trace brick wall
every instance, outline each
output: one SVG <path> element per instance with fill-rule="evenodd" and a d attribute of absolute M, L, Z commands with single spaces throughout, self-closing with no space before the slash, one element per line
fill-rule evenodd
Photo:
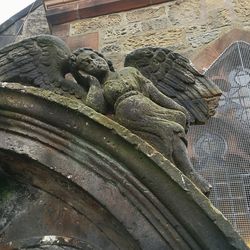
<path fill-rule="evenodd" d="M 124 55 L 137 48 L 150 45 L 168 47 L 177 51 L 183 54 L 194 61 L 203 49 L 218 38 L 235 28 L 250 31 L 250 4 L 249 0 L 176 0 L 141 8 L 88 18 L 80 19 L 74 21 L 58 24 L 52 24 L 52 33 L 61 37 L 69 44 L 72 49 L 83 46 L 91 47 L 100 51 L 113 61 L 116 67 L 122 67 Z M 57 1 L 57 7 L 62 9 L 76 0 L 58 7 L 58 0 L 44 1 L 49 2 Z M 93 2 L 93 0 L 89 0 L 88 2 Z M 111 2 L 117 0 L 108 0 Z"/>

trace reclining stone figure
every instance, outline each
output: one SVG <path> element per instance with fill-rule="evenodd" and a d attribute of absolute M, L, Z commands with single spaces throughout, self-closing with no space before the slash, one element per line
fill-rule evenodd
<path fill-rule="evenodd" d="M 186 147 L 187 143 L 185 137 L 189 124 L 203 124 L 214 112 L 221 92 L 215 85 L 200 74 L 190 65 L 189 61 L 180 55 L 164 48 L 144 48 L 136 50 L 127 56 L 125 60 L 125 68 L 115 71 L 111 62 L 107 60 L 99 53 L 91 49 L 81 48 L 71 53 L 68 47 L 58 38 L 46 35 L 27 39 L 15 44 L 7 46 L 0 51 L 0 81 L 15 82 L 47 89 L 63 95 L 78 99 L 98 112 L 109 116 L 142 138 L 150 144 L 167 158 L 199 187 L 204 194 L 209 194 L 211 187 L 209 183 L 195 171 L 189 159 Z M 66 73 L 71 73 L 75 80 L 69 80 L 65 78 Z"/>

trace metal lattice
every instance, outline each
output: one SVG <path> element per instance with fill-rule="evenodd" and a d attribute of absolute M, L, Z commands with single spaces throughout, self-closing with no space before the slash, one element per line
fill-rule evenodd
<path fill-rule="evenodd" d="M 200 126 L 194 126 L 190 129 L 189 136 L 189 151 L 195 168 L 212 184 L 213 188 L 210 198 L 214 205 L 227 217 L 234 227 L 249 244 L 250 242 L 250 44 L 241 41 L 237 41 L 227 48 L 205 73 L 207 77 L 215 82 L 220 87 L 223 92 L 219 105 L 216 116 L 210 119 L 206 125 Z"/>

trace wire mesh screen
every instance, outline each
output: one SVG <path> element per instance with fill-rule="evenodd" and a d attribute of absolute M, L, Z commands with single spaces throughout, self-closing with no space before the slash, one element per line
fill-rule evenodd
<path fill-rule="evenodd" d="M 206 125 L 198 126 L 192 126 L 188 134 L 189 144 L 189 152 L 195 168 L 199 172 L 212 184 L 213 188 L 210 197 L 213 204 L 227 217 L 234 227 L 249 244 L 250 242 L 250 44 L 239 41 L 228 47 L 206 72 L 205 75 L 219 86 L 223 92 L 219 105 L 216 116 L 210 119 Z"/>

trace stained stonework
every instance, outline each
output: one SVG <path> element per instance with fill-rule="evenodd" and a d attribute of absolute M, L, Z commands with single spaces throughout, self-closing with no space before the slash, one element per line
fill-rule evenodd
<path fill-rule="evenodd" d="M 207 11 L 212 10 L 216 9 L 215 8 L 216 5 L 216 8 L 224 8 L 225 6 L 225 0 L 205 0 L 205 4 L 206 8 Z"/>
<path fill-rule="evenodd" d="M 28 16 L 27 20 L 24 25 L 23 29 L 24 35 L 28 37 L 40 34 L 48 34 L 50 33 L 47 21 L 45 14 L 44 8 L 42 5 L 39 7 L 33 12 Z"/>
<path fill-rule="evenodd" d="M 117 14 L 113 14 L 115 15 L 111 15 L 93 18 L 85 19 L 71 24 L 70 33 L 72 36 L 86 33 L 109 27 L 116 26 L 120 24 L 121 20 L 121 16 Z"/>
<path fill-rule="evenodd" d="M 18 212 L 7 218 L 9 222 L 0 234 L 0 249 L 59 249 L 56 245 L 60 244 L 60 249 L 135 249 L 151 250 L 156 249 L 201 249 L 247 250 L 246 245 L 219 211 L 214 208 L 209 200 L 197 189 L 193 183 L 156 150 L 137 136 L 117 123 L 79 102 L 53 93 L 49 91 L 12 83 L 2 83 L 0 87 L 0 140 L 0 165 L 10 178 L 10 182 L 21 182 L 30 200 L 24 200 Z M 10 190 L 8 183 L 0 182 L 0 194 Z M 85 246 L 73 243 L 72 238 L 85 242 Z M 10 200 L 5 194 L 5 202 Z M 36 195 L 30 197 L 31 192 Z M 12 209 L 3 209 L 7 212 Z"/>
<path fill-rule="evenodd" d="M 192 26 L 189 28 L 188 28 L 186 32 L 187 40 L 190 44 L 193 49 L 198 48 L 213 41 L 219 37 L 221 32 L 221 30 L 213 29 L 215 30 L 209 30 L 209 32 L 207 32 L 208 30 L 207 25 L 202 25 L 204 26 Z"/>
<path fill-rule="evenodd" d="M 65 38 L 65 41 L 74 36 L 76 40 L 89 40 L 89 33 L 98 32 L 98 40 L 94 39 L 92 47 L 104 53 L 106 57 L 117 63 L 118 67 L 122 67 L 124 55 L 136 48 L 149 45 L 169 47 L 186 56 L 192 60 L 197 57 L 202 50 L 212 42 L 231 30 L 235 28 L 239 28 L 243 30 L 250 30 L 250 21 L 249 16 L 250 8 L 248 0 L 182 0 L 178 1 L 170 1 L 160 4 L 142 8 L 117 13 L 79 20 L 59 25 L 52 26 L 52 34 L 58 35 Z"/>
<path fill-rule="evenodd" d="M 170 23 L 171 25 L 171 23 L 168 17 L 161 17 L 163 18 L 159 18 L 151 20 L 146 21 L 142 23 L 142 30 L 146 32 L 149 31 L 154 30 L 165 29 L 171 26 Z"/>
<path fill-rule="evenodd" d="M 141 23 L 139 22 L 135 23 L 130 23 L 127 25 L 121 25 L 117 27 L 113 27 L 107 28 L 104 34 L 104 40 L 115 40 L 119 38 L 128 36 L 135 35 L 140 32 L 142 31 Z"/>
<path fill-rule="evenodd" d="M 231 14 L 229 10 L 228 9 L 220 8 L 221 9 L 216 9 L 218 10 L 208 12 L 208 17 L 207 22 L 208 27 L 213 30 L 216 29 L 223 28 L 223 27 L 231 25 L 232 21 L 230 17 Z M 216 21 L 216 22 L 214 21 L 215 19 Z"/>
<path fill-rule="evenodd" d="M 120 51 L 122 50 L 121 46 L 112 44 L 110 45 L 106 45 L 106 46 L 102 48 L 101 52 L 104 53 L 121 52 Z"/>
<path fill-rule="evenodd" d="M 235 13 L 240 22 L 243 22 L 244 24 L 249 26 L 250 10 L 250 2 L 247 0 L 233 0 L 233 4 Z"/>
<path fill-rule="evenodd" d="M 163 6 L 159 7 L 154 7 L 150 8 L 142 9 L 137 10 L 126 13 L 126 17 L 129 23 L 130 22 L 135 22 L 142 21 L 159 17 L 160 16 L 165 15 L 165 7 Z"/>
<path fill-rule="evenodd" d="M 172 4 L 174 5 L 170 6 L 169 13 L 169 17 L 171 21 L 172 25 L 182 25 L 186 26 L 188 24 L 199 21 L 201 16 L 201 1 L 199 0 L 191 0 L 187 1 L 183 1 L 182 3 L 178 4 Z"/>
<path fill-rule="evenodd" d="M 150 32 L 143 34 L 139 36 L 135 36 L 129 37 L 123 42 L 123 46 L 126 51 L 132 51 L 132 50 L 140 47 L 151 46 L 168 47 L 172 47 L 176 45 L 181 45 L 183 42 L 185 38 L 185 34 L 182 29 L 174 28 L 173 29 L 163 30 L 160 32 Z"/>

